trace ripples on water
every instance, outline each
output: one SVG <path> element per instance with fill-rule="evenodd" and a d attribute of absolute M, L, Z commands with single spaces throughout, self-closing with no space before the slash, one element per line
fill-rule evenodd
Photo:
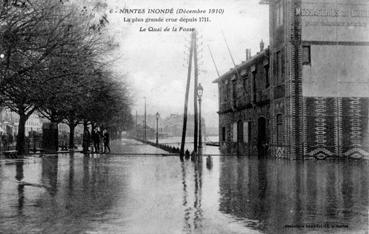
<path fill-rule="evenodd" d="M 261 232 L 266 233 L 341 232 L 357 233 L 368 229 L 368 163 L 361 161 L 338 162 L 318 161 L 259 160 L 252 158 L 220 157 L 204 158 L 201 164 L 195 164 L 190 161 L 180 162 L 177 157 L 124 157 L 116 155 L 97 155 L 86 157 L 80 154 L 71 155 L 66 154 L 56 157 L 32 158 L 6 164 L 2 160 L 0 168 L 0 232 L 9 233 L 26 233 L 33 232 L 56 233 L 237 233 Z M 127 150 L 131 152 L 160 152 L 160 150 L 145 146 L 119 142 L 114 146 L 115 152 Z M 344 227 L 332 228 L 336 223 Z M 306 226 L 313 223 L 315 228 Z"/>

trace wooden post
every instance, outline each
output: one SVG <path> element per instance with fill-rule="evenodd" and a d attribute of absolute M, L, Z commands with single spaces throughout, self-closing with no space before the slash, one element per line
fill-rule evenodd
<path fill-rule="evenodd" d="M 197 96 L 198 76 L 198 67 L 197 48 L 197 33 L 198 32 L 194 31 L 194 100 L 193 98 L 194 104 L 194 148 L 193 150 L 195 155 L 197 154 L 198 148 L 198 143 L 197 145 L 198 139 L 198 115 Z"/>
<path fill-rule="evenodd" d="M 191 78 L 192 62 L 193 52 L 194 38 L 195 34 L 193 33 L 192 32 L 191 38 L 191 42 L 189 52 L 190 52 L 189 57 L 189 61 L 187 79 L 186 89 L 185 98 L 184 108 L 183 123 L 182 137 L 181 144 L 180 155 L 180 159 L 183 160 L 185 143 L 186 134 L 187 120 L 188 101 L 190 82 Z"/>
<path fill-rule="evenodd" d="M 144 141 L 148 140 L 145 138 L 147 137 L 146 134 L 146 123 L 147 125 L 146 120 L 146 97 L 144 97 L 145 102 L 144 105 Z"/>

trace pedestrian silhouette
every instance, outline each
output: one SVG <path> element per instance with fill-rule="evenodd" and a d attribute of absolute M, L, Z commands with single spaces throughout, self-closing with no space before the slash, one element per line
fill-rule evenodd
<path fill-rule="evenodd" d="M 99 152 L 100 150 L 100 137 L 97 130 L 94 130 L 92 135 L 94 146 L 94 150 L 95 152 Z"/>
<path fill-rule="evenodd" d="M 185 154 L 185 158 L 187 161 L 190 157 L 190 151 L 189 153 L 188 149 L 186 149 Z"/>
<path fill-rule="evenodd" d="M 108 152 L 106 151 L 109 150 L 109 154 L 111 150 L 110 149 L 110 145 L 109 147 L 110 143 L 110 136 L 107 130 L 105 130 L 105 132 L 103 136 L 104 146 L 104 153 Z"/>

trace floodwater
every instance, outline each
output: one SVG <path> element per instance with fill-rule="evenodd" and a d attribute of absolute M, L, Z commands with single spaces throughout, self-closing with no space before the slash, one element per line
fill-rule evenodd
<path fill-rule="evenodd" d="M 331 161 L 316 161 L 258 160 L 253 158 L 224 156 L 203 159 L 201 164 L 190 161 L 181 162 L 178 157 L 160 157 L 161 150 L 129 140 L 122 140 L 113 143 L 112 150 L 121 154 L 100 155 L 64 154 L 57 156 L 46 155 L 41 158 L 32 157 L 21 160 L 1 160 L 0 169 L 0 233 L 244 233 L 368 233 L 368 161 L 335 162 Z M 149 152 L 155 156 L 138 155 Z M 217 148 L 209 148 L 205 150 L 215 152 Z"/>

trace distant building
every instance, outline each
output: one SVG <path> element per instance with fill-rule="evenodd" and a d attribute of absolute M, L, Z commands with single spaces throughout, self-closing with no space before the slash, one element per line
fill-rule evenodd
<path fill-rule="evenodd" d="M 164 132 L 169 136 L 182 136 L 183 122 L 183 115 L 175 114 L 171 114 L 171 115 L 163 120 L 163 132 Z M 186 136 L 193 137 L 194 135 L 194 115 L 188 115 L 187 117 Z M 205 126 L 205 121 L 202 117 L 202 133 L 204 137 L 206 135 Z"/>
<path fill-rule="evenodd" d="M 4 107 L 0 107 L 0 133 L 14 136 L 16 134 L 16 130 L 18 129 L 15 128 L 17 124 L 16 121 L 17 117 L 15 113 L 10 111 L 10 109 Z"/>
<path fill-rule="evenodd" d="M 257 77 L 260 69 L 256 70 L 256 82 L 246 81 L 250 78 L 243 77 L 242 69 L 249 64 L 255 63 L 255 68 L 262 65 L 257 59 L 263 56 L 264 51 L 254 57 L 249 61 L 236 67 L 240 75 L 236 76 L 235 70 L 227 73 L 217 80 L 220 89 L 219 120 L 222 149 L 231 152 L 264 155 L 260 150 L 267 150 L 270 156 L 297 159 L 308 157 L 324 158 L 329 156 L 343 158 L 349 157 L 358 158 L 369 158 L 369 133 L 368 124 L 369 102 L 369 1 L 359 0 L 354 1 L 344 0 L 327 1 L 315 0 L 264 0 L 263 3 L 269 4 L 270 16 L 269 30 L 270 38 L 268 73 L 263 78 Z M 249 83 L 257 85 L 258 80 L 266 79 L 268 75 L 269 87 L 259 94 L 270 98 L 269 102 L 262 107 L 257 106 L 257 94 L 253 93 L 254 87 L 248 88 Z M 243 114 L 237 108 L 238 102 L 246 102 L 249 95 L 256 105 L 245 107 L 251 109 Z M 251 142 L 245 142 L 246 128 L 249 133 Z M 242 95 L 241 89 L 249 90 Z M 230 84 L 225 84 L 225 80 L 231 80 Z M 227 108 L 231 114 L 223 113 Z M 223 102 L 232 98 L 236 100 Z M 244 135 L 241 139 L 241 128 Z M 255 77 L 251 73 L 251 80 Z M 227 92 L 221 90 L 226 88 Z"/>
<path fill-rule="evenodd" d="M 0 131 L 4 132 L 10 135 L 16 136 L 18 132 L 19 120 L 19 115 L 16 113 L 5 107 L 2 107 L 0 111 L 0 125 L 1 129 Z M 39 117 L 37 113 L 33 113 L 28 119 L 26 122 L 25 127 L 25 136 L 28 136 L 31 131 L 37 132 L 40 133 L 42 132 L 42 123 L 46 121 L 45 119 Z"/>
<path fill-rule="evenodd" d="M 164 119 L 160 117 L 158 121 L 158 126 L 159 134 L 164 137 L 165 136 L 171 136 L 169 137 L 178 136 L 182 136 L 183 120 L 183 115 L 177 114 L 171 114 L 171 115 L 167 117 Z M 189 136 L 193 136 L 194 134 L 194 115 L 188 115 L 187 120 L 187 126 L 186 135 Z M 148 128 L 152 128 L 156 133 L 156 116 L 154 115 L 147 115 L 146 118 L 146 124 Z M 137 118 L 137 125 L 140 126 L 144 126 L 144 116 L 140 115 Z M 203 117 L 202 119 L 202 126 L 203 134 L 205 134 L 205 121 Z"/>
<path fill-rule="evenodd" d="M 5 107 L 1 107 L 0 110 L 0 133 L 11 135 L 15 137 L 18 133 L 19 119 L 19 115 L 16 113 Z M 30 116 L 26 122 L 25 127 L 25 136 L 29 136 L 30 132 L 42 133 L 42 126 L 44 122 L 49 122 L 49 120 L 45 118 L 38 116 L 40 115 L 36 112 Z M 69 126 L 63 123 L 59 123 L 58 128 L 59 136 L 69 136 Z M 75 136 L 78 137 L 82 135 L 83 131 L 83 125 L 77 125 L 75 129 Z"/>

